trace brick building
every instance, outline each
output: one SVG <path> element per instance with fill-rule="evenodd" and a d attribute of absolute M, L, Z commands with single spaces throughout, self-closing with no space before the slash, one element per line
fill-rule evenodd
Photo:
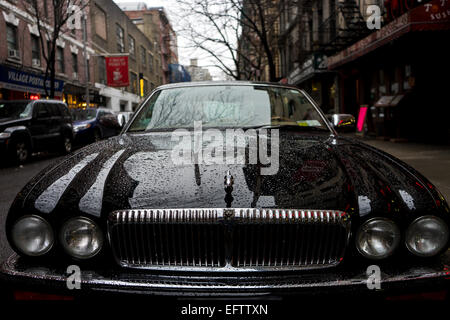
<path fill-rule="evenodd" d="M 43 54 L 47 47 L 42 48 L 40 36 L 35 20 L 24 7 L 24 1 L 0 0 L 0 30 L 5 31 L 0 33 L 0 99 L 21 99 L 44 96 L 43 75 L 45 71 L 45 62 Z M 56 98 L 70 100 L 71 104 L 77 105 L 82 102 L 82 98 L 85 93 L 85 60 L 82 55 L 83 47 L 81 30 L 75 30 L 61 35 L 57 41 L 56 54 Z M 93 47 L 87 46 L 88 55 L 94 54 Z M 89 64 L 89 75 L 94 69 L 92 64 Z M 45 12 L 51 12 L 49 6 Z M 93 81 L 89 79 L 92 88 Z M 96 92 L 92 90 L 92 95 Z"/>
<path fill-rule="evenodd" d="M 65 100 L 70 107 L 86 107 L 86 86 L 89 86 L 91 107 L 104 106 L 116 111 L 133 111 L 141 100 L 141 85 L 144 95 L 164 81 L 161 65 L 153 62 L 153 57 L 158 55 L 154 44 L 127 16 L 112 0 L 91 0 L 85 10 L 87 14 L 87 60 L 83 54 L 83 30 L 77 29 L 62 33 L 57 41 L 56 58 L 56 98 Z M 21 99 L 44 95 L 43 78 L 45 71 L 45 61 L 42 56 L 43 48 L 39 40 L 40 36 L 33 18 L 24 8 L 25 1 L 17 0 L 0 0 L 0 30 L 7 30 L 0 33 L 0 99 Z M 106 70 L 104 57 L 113 54 L 129 54 L 129 72 L 130 86 L 126 88 L 114 88 L 106 86 Z M 85 69 L 86 62 L 88 66 L 87 80 Z M 49 6 L 51 2 L 44 2 Z"/>
<path fill-rule="evenodd" d="M 145 35 L 112 0 L 91 0 L 89 4 L 91 26 L 90 29 L 91 34 L 90 39 L 93 47 L 96 52 L 96 70 L 94 71 L 95 83 L 95 87 L 100 90 L 100 95 L 105 97 L 107 107 L 117 111 L 134 111 L 137 107 L 142 98 L 140 96 L 140 78 L 142 78 L 142 84 L 145 97 L 153 88 L 163 83 L 161 65 L 154 62 L 154 57 L 158 55 L 152 38 Z M 106 86 L 106 77 L 104 56 L 111 54 L 120 54 L 123 53 L 129 53 L 129 72 L 130 86 L 127 88 L 113 88 Z"/>
<path fill-rule="evenodd" d="M 161 67 L 163 71 L 162 79 L 159 82 L 168 83 L 169 81 L 169 64 L 178 64 L 178 57 L 177 36 L 163 7 L 148 7 L 143 3 L 139 2 L 133 3 L 119 3 L 120 8 L 124 11 L 133 22 L 154 44 L 155 49 L 154 62 L 155 66 Z"/>
<path fill-rule="evenodd" d="M 443 39 L 449 39 L 450 25 L 450 1 L 431 0 L 425 1 L 391 0 L 281 0 L 279 46 L 281 61 L 281 75 L 285 81 L 304 89 L 310 93 L 326 113 L 347 113 L 358 116 L 361 107 L 368 108 L 365 133 L 385 139 L 450 142 L 449 110 L 446 89 L 447 82 L 441 80 L 450 73 L 450 50 Z M 378 27 L 372 24 L 376 15 L 368 6 L 376 6 L 379 10 Z"/>

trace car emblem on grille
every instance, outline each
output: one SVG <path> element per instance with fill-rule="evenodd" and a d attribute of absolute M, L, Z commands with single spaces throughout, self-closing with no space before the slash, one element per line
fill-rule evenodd
<path fill-rule="evenodd" d="M 226 203 L 227 208 L 230 208 L 233 200 L 232 194 L 234 181 L 234 177 L 231 174 L 230 170 L 227 170 L 224 179 L 224 183 L 226 195 L 224 199 Z"/>
<path fill-rule="evenodd" d="M 230 170 L 227 170 L 226 174 L 224 178 L 225 191 L 230 192 L 233 190 L 234 178 L 231 174 Z"/>
<path fill-rule="evenodd" d="M 229 219 L 233 217 L 234 217 L 235 213 L 235 210 L 233 209 L 225 209 L 223 214 L 225 219 Z"/>

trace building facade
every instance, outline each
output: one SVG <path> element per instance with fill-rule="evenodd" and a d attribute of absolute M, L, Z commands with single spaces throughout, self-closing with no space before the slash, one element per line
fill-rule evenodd
<path fill-rule="evenodd" d="M 211 81 L 212 77 L 208 69 L 198 66 L 198 59 L 194 58 L 196 59 L 190 59 L 190 65 L 186 67 L 187 72 L 189 73 L 191 77 L 191 81 Z"/>
<path fill-rule="evenodd" d="M 168 83 L 169 81 L 170 72 L 169 65 L 172 64 L 178 64 L 178 57 L 177 36 L 163 7 L 148 7 L 143 3 L 138 2 L 136 3 L 128 3 L 118 4 L 121 8 L 139 29 L 150 39 L 154 46 L 155 50 L 155 54 L 153 57 L 155 66 L 162 69 L 162 75 L 160 76 L 159 83 Z"/>
<path fill-rule="evenodd" d="M 257 0 L 246 0 L 241 3 L 241 9 L 243 13 L 238 19 L 239 19 L 242 30 L 238 39 L 238 47 L 237 52 L 239 68 L 238 78 L 242 79 L 258 81 L 277 81 L 280 77 L 280 66 L 279 33 L 280 24 L 279 21 L 281 0 Z"/>
<path fill-rule="evenodd" d="M 282 74 L 288 83 L 294 84 L 304 89 L 313 96 L 325 112 L 336 112 L 339 107 L 339 98 L 337 92 L 336 73 L 328 69 L 327 58 L 370 33 L 366 25 L 367 11 L 367 5 L 382 5 L 382 1 L 344 0 L 284 0 L 281 4 L 280 27 L 280 50 Z"/>
<path fill-rule="evenodd" d="M 24 5 L 25 1 L 12 1 L 0 0 L 0 30 L 5 31 L 0 33 L 0 99 L 11 100 L 19 99 L 40 98 L 45 96 L 44 77 L 46 66 L 44 54 L 48 55 L 48 46 L 41 45 L 49 41 L 45 33 L 40 33 L 35 18 Z M 91 46 L 87 45 L 88 60 L 82 54 L 84 48 L 82 30 L 74 30 L 62 33 L 56 42 L 55 53 L 56 57 L 55 92 L 56 98 L 65 100 L 72 106 L 81 106 L 86 97 L 86 82 L 92 88 L 90 93 L 94 100 L 94 96 L 98 97 L 98 90 L 94 90 L 92 78 L 87 79 L 85 70 L 86 62 L 88 63 L 88 76 L 93 74 L 94 67 L 90 58 L 95 52 Z M 47 31 L 51 31 L 52 14 L 48 14 L 45 26 Z M 51 13 L 51 8 L 46 1 L 41 4 L 46 6 L 43 11 Z M 42 34 L 47 38 L 41 41 Z M 51 86 L 47 80 L 47 88 Z"/>
<path fill-rule="evenodd" d="M 85 108 L 87 104 L 86 87 L 88 87 L 91 107 L 106 107 L 116 111 L 134 111 L 145 95 L 163 82 L 163 72 L 160 63 L 153 58 L 160 54 L 153 41 L 144 34 L 112 0 L 91 0 L 85 9 L 86 15 L 86 58 L 84 54 L 83 29 L 79 26 L 71 29 L 65 28 L 58 39 L 55 51 L 56 56 L 55 95 L 57 99 L 62 99 L 72 108 Z M 43 76 L 46 66 L 43 54 L 47 52 L 47 46 L 42 46 L 40 36 L 34 17 L 24 7 L 25 1 L 0 0 L 0 29 L 7 32 L 0 32 L 0 99 L 23 99 L 44 97 Z M 117 88 L 107 86 L 105 57 L 111 55 L 128 55 L 130 86 Z M 47 11 L 51 12 L 51 2 L 44 1 L 48 5 Z M 51 14 L 46 22 L 51 25 Z"/>
<path fill-rule="evenodd" d="M 347 113 L 358 116 L 362 107 L 367 109 L 364 133 L 384 139 L 399 140 L 421 140 L 432 139 L 450 142 L 450 127 L 446 122 L 450 114 L 445 93 L 445 83 L 441 80 L 449 71 L 449 50 L 444 40 L 449 38 L 450 20 L 449 1 L 433 0 L 429 1 L 325 0 L 283 0 L 280 4 L 280 23 L 279 46 L 283 81 L 304 89 L 312 95 L 325 113 Z"/>
<path fill-rule="evenodd" d="M 328 57 L 328 70 L 337 73 L 339 100 L 338 111 L 358 115 L 361 107 L 367 106 L 366 127 L 367 133 L 382 139 L 397 141 L 407 140 L 438 143 L 450 143 L 450 126 L 448 122 L 450 111 L 448 99 L 446 92 L 448 85 L 447 77 L 450 71 L 450 48 L 446 43 L 450 36 L 450 1 L 432 0 L 428 1 L 385 1 L 384 18 L 380 28 L 372 30 L 366 37 L 349 45 L 338 52 Z"/>
<path fill-rule="evenodd" d="M 153 88 L 162 84 L 162 69 L 159 63 L 155 63 L 154 57 L 158 55 L 158 51 L 152 38 L 147 36 L 135 24 L 120 7 L 111 0 L 92 0 L 89 2 L 90 26 L 90 40 L 95 51 L 96 61 L 96 67 L 94 71 L 95 88 L 99 90 L 100 94 L 105 100 L 105 106 L 116 111 L 135 111 L 142 98 L 148 94 Z M 130 85 L 126 88 L 114 88 L 106 86 L 106 75 L 105 56 L 112 55 L 120 55 L 128 53 L 129 75 Z"/>

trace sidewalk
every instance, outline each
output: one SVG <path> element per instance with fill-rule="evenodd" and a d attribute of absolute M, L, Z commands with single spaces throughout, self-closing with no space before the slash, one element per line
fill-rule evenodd
<path fill-rule="evenodd" d="M 372 138 L 364 138 L 353 135 L 344 134 L 345 136 L 359 139 L 365 143 L 380 149 L 391 154 L 407 163 L 420 172 L 432 182 L 436 186 L 446 199 L 449 204 L 450 201 L 450 145 L 442 145 L 422 144 L 409 142 L 397 143 L 386 141 L 377 140 Z"/>

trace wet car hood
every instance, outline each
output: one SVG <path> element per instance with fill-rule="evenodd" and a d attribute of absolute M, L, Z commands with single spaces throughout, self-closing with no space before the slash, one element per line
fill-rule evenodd
<path fill-rule="evenodd" d="M 229 169 L 234 178 L 231 207 L 254 207 L 343 210 L 361 216 L 372 214 L 394 214 L 400 212 L 427 212 L 446 205 L 443 199 L 439 202 L 439 195 L 425 178 L 402 162 L 376 149 L 350 139 L 331 137 L 325 134 L 309 135 L 293 132 L 280 133 L 279 170 L 275 175 L 262 175 L 258 164 L 176 165 L 171 160 L 173 145 L 170 133 L 156 133 L 123 135 L 85 147 L 57 164 L 48 167 L 31 181 L 19 194 L 12 207 L 11 212 L 17 211 L 50 215 L 76 215 L 82 213 L 96 217 L 105 216 L 114 210 L 133 208 L 189 208 L 226 207 L 224 184 L 225 172 Z"/>

